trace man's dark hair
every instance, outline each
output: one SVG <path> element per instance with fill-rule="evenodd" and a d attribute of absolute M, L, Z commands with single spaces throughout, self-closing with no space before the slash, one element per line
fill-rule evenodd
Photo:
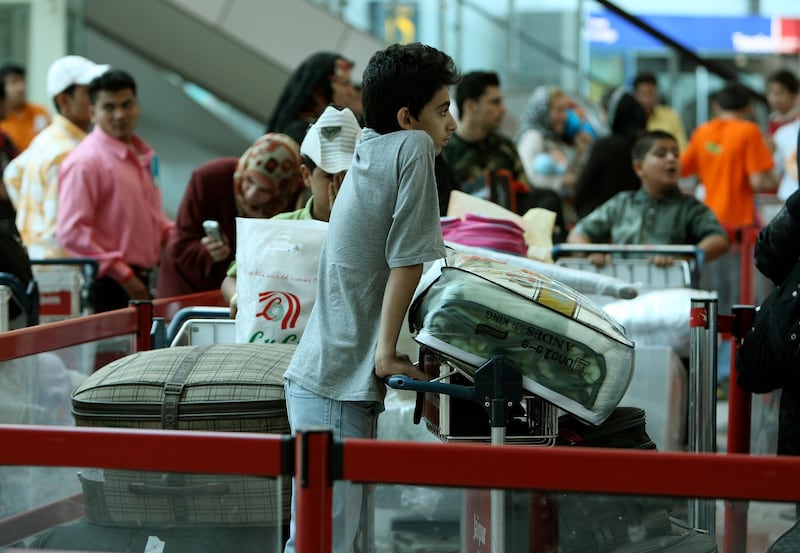
<path fill-rule="evenodd" d="M 382 134 L 400 130 L 396 113 L 405 106 L 414 118 L 418 118 L 423 108 L 443 86 L 448 86 L 458 83 L 459 73 L 451 57 L 438 49 L 418 43 L 405 45 L 395 44 L 373 54 L 364 72 L 362 79 L 362 94 L 363 114 L 365 125 Z"/>
<path fill-rule="evenodd" d="M 11 75 L 16 75 L 20 76 L 24 78 L 26 74 L 25 68 L 21 64 L 10 62 L 5 64 L 0 67 L 0 83 L 4 83 L 6 76 Z"/>
<path fill-rule="evenodd" d="M 459 117 L 463 116 L 463 104 L 467 99 L 477 100 L 484 94 L 486 89 L 491 86 L 500 87 L 500 81 L 496 72 L 476 71 L 465 74 L 458 85 L 456 91 L 456 101 Z"/>
<path fill-rule="evenodd" d="M 642 160 L 650 150 L 656 140 L 667 139 L 675 141 L 677 144 L 677 139 L 670 133 L 660 130 L 654 130 L 652 131 L 645 131 L 638 136 L 632 147 L 631 153 L 633 161 Z"/>
<path fill-rule="evenodd" d="M 767 83 L 775 83 L 781 85 L 793 95 L 797 95 L 800 90 L 800 82 L 793 72 L 786 70 L 778 70 L 770 75 L 767 80 Z"/>
<path fill-rule="evenodd" d="M 633 87 L 634 91 L 640 84 L 651 84 L 657 87 L 657 80 L 655 74 L 651 72 L 647 71 L 642 71 L 637 74 L 634 78 L 633 83 Z"/>
<path fill-rule="evenodd" d="M 131 89 L 135 97 L 136 95 L 136 84 L 132 76 L 123 70 L 115 69 L 110 69 L 101 75 L 93 79 L 88 86 L 88 91 L 91 103 L 95 103 L 99 91 L 116 92 L 127 89 Z"/>
<path fill-rule="evenodd" d="M 737 82 L 729 82 L 719 91 L 715 95 L 716 102 L 723 111 L 737 111 L 745 108 L 749 105 L 753 98 L 752 92 L 743 85 Z"/>
<path fill-rule="evenodd" d="M 73 98 L 78 85 L 72 84 L 63 90 L 60 94 L 66 94 L 72 98 Z M 57 113 L 61 114 L 59 106 L 56 100 L 57 94 L 52 100 L 55 107 Z"/>

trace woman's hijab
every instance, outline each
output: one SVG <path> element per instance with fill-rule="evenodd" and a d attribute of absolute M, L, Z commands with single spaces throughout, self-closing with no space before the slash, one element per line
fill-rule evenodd
<path fill-rule="evenodd" d="M 540 132 L 546 140 L 561 141 L 561 138 L 553 127 L 550 115 L 550 106 L 553 99 L 562 94 L 561 90 L 557 87 L 545 86 L 540 86 L 535 89 L 527 101 L 520 117 L 520 126 L 518 136 L 529 130 L 536 130 Z"/>
<path fill-rule="evenodd" d="M 299 166 L 302 161 L 297 143 L 286 135 L 278 133 L 269 133 L 262 136 L 246 150 L 239 160 L 233 176 L 234 195 L 238 213 L 245 217 L 268 217 L 294 208 L 296 200 L 303 188 L 303 181 L 299 171 Z M 271 196 L 264 204 L 256 205 L 248 202 L 245 192 L 247 179 L 256 183 Z"/>

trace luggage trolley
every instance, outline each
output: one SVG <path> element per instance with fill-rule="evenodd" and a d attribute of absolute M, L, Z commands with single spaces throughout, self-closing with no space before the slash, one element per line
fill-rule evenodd
<path fill-rule="evenodd" d="M 472 254 L 456 254 L 438 273 L 434 268 L 423 277 L 416 299 L 412 303 L 409 317 L 420 347 L 420 366 L 433 381 L 417 381 L 400 377 L 389 379 L 389 386 L 418 392 L 415 422 L 424 418 L 428 429 L 443 441 L 489 441 L 494 445 L 515 444 L 545 447 L 555 445 L 558 435 L 558 409 L 564 409 L 595 425 L 610 417 L 627 384 L 632 368 L 633 344 L 624 337 L 623 329 L 593 305 L 584 303 L 574 290 L 533 270 Z M 461 548 L 457 551 L 502 553 L 508 551 L 546 550 L 557 536 L 551 503 L 543 498 L 525 493 L 523 502 L 517 500 L 518 494 L 501 490 L 481 491 L 467 490 L 461 516 Z"/>
<path fill-rule="evenodd" d="M 423 417 L 429 430 L 443 441 L 490 441 L 494 445 L 513 443 L 544 446 L 554 446 L 558 433 L 558 410 L 555 405 L 526 392 L 523 388 L 522 374 L 502 356 L 494 356 L 481 366 L 471 375 L 423 346 L 420 350 L 420 365 L 426 368 L 426 373 L 439 372 L 431 381 L 419 381 L 403 376 L 393 376 L 386 382 L 391 388 L 417 391 L 417 403 L 413 421 L 418 424 Z M 479 547 L 488 545 L 493 553 L 522 549 L 521 540 L 528 540 L 527 550 L 538 550 L 544 540 L 553 539 L 557 534 L 553 528 L 542 528 L 535 501 L 530 504 L 529 521 L 538 520 L 538 524 L 529 524 L 529 534 L 524 537 L 506 535 L 507 499 L 505 490 L 492 490 L 488 493 L 467 491 L 461 522 L 462 543 L 459 551 L 480 551 Z M 485 427 L 488 415 L 489 433 L 485 435 Z M 534 539 L 538 544 L 536 549 L 530 549 Z M 484 419 L 480 418 L 479 410 L 484 410 Z"/>
<path fill-rule="evenodd" d="M 553 256 L 557 265 L 612 276 L 636 285 L 641 294 L 671 288 L 697 288 L 703 267 L 703 252 L 695 246 L 687 245 L 611 245 L 589 244 L 559 244 L 554 247 Z M 685 449 L 687 429 L 687 409 L 689 401 L 688 342 L 687 349 L 679 353 L 667 344 L 637 345 L 635 354 L 636 366 L 647 369 L 636 371 L 622 403 L 646 408 L 648 415 L 647 430 L 657 444 L 659 449 L 681 451 Z M 602 267 L 595 266 L 585 257 L 568 257 L 574 254 L 587 254 L 592 253 L 620 254 L 628 257 L 614 257 L 612 262 Z M 642 255 L 673 254 L 680 257 L 671 265 L 666 267 L 654 266 Z M 624 302 L 619 302 L 616 307 L 624 307 Z M 654 376 L 659 379 L 657 383 L 653 381 Z"/>

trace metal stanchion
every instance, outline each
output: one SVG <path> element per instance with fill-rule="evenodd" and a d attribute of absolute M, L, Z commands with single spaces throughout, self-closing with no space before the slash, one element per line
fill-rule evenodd
<path fill-rule="evenodd" d="M 689 411 L 688 447 L 690 452 L 716 452 L 716 413 L 717 315 L 718 299 L 692 299 L 690 317 Z M 692 499 L 689 503 L 689 523 L 697 528 L 706 530 L 713 535 L 715 531 L 715 502 L 711 500 Z"/>

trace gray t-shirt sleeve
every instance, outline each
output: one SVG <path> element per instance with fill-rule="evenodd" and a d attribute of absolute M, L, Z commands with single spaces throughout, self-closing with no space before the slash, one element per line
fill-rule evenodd
<path fill-rule="evenodd" d="M 387 265 L 391 268 L 415 265 L 446 256 L 440 225 L 437 190 L 434 174 L 434 147 L 432 139 L 424 131 L 412 132 L 403 143 L 398 153 L 398 190 L 385 250 Z"/>

